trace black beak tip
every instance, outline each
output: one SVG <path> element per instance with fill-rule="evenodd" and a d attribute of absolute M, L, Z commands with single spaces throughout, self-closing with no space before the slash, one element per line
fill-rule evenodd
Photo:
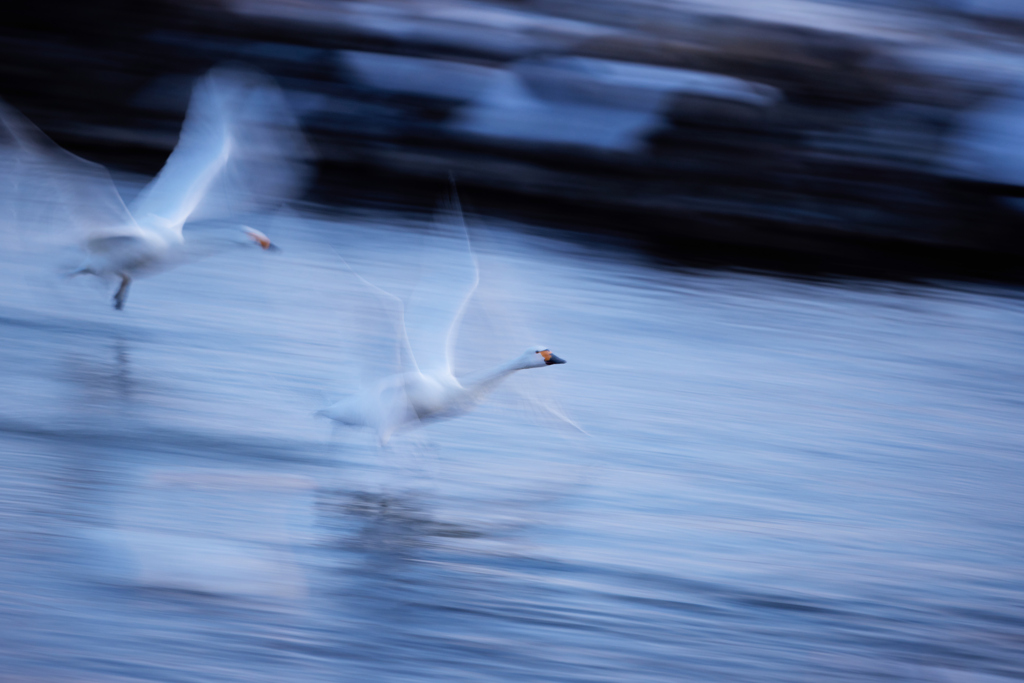
<path fill-rule="evenodd" d="M 547 365 L 558 364 L 564 364 L 567 362 L 554 354 L 551 354 L 549 359 L 545 361 Z"/>
<path fill-rule="evenodd" d="M 267 250 L 273 252 L 281 252 L 282 250 L 280 247 L 273 243 L 272 243 L 267 246 Z"/>

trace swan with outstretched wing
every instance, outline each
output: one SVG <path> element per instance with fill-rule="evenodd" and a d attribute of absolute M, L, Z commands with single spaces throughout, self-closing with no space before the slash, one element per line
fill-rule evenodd
<path fill-rule="evenodd" d="M 467 306 L 479 282 L 478 267 L 472 251 L 459 200 L 453 183 L 448 198 L 437 217 L 434 234 L 422 254 L 425 270 L 407 307 L 397 298 L 357 275 L 361 281 L 391 307 L 397 317 L 397 340 L 403 369 L 322 410 L 318 414 L 347 425 L 367 427 L 375 431 L 383 446 L 395 432 L 430 420 L 460 415 L 475 406 L 507 377 L 515 371 L 565 363 L 545 346 L 533 346 L 511 360 L 488 369 L 457 378 L 453 371 L 455 339 Z"/>
<path fill-rule="evenodd" d="M 163 168 L 128 208 L 122 199 L 105 168 L 65 151 L 11 107 L 0 108 L 0 116 L 8 136 L 15 140 L 19 155 L 46 169 L 48 177 L 47 191 L 53 188 L 78 232 L 78 241 L 86 253 L 83 263 L 72 273 L 121 278 L 114 298 L 115 309 L 122 309 L 132 279 L 170 268 L 210 249 L 212 245 L 195 242 L 187 244 L 182 230 L 187 221 L 199 218 L 219 218 L 272 201 L 279 202 L 298 192 L 306 177 L 307 148 L 295 121 L 278 89 L 269 80 L 250 71 L 220 68 L 212 70 L 196 83 L 177 144 Z M 253 244 L 269 250 L 273 246 L 264 233 L 243 225 L 244 244 Z"/>

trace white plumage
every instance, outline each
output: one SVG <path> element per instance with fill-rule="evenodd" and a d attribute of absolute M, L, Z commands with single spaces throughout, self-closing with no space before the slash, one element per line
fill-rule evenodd
<path fill-rule="evenodd" d="M 455 416 L 466 412 L 478 403 L 505 378 L 515 371 L 565 363 L 544 346 L 533 346 L 509 361 L 487 370 L 456 378 L 453 371 L 454 343 L 462 317 L 479 281 L 477 264 L 472 252 L 459 201 L 453 186 L 448 205 L 440 214 L 432 244 L 422 252 L 422 260 L 431 270 L 422 277 L 407 309 L 399 299 L 360 277 L 362 281 L 394 306 L 398 319 L 396 327 L 401 359 L 401 370 L 322 410 L 318 414 L 347 425 L 367 427 L 376 432 L 383 446 L 397 430 L 428 420 Z"/>
<path fill-rule="evenodd" d="M 4 105 L 0 112 L 6 129 L 20 158 L 41 169 L 47 182 L 34 189 L 51 194 L 46 199 L 61 201 L 78 234 L 78 241 L 87 254 L 75 273 L 122 279 L 114 298 L 115 308 L 122 308 L 132 279 L 164 270 L 211 249 L 209 242 L 186 242 L 182 230 L 187 221 L 202 218 L 225 218 L 292 197 L 304 183 L 308 149 L 280 91 L 268 79 L 252 72 L 229 69 L 214 69 L 196 83 L 177 145 L 160 172 L 128 207 L 123 201 L 104 166 L 82 159 L 59 147 L 16 111 Z M 245 243 L 271 248 L 270 239 L 254 228 L 244 227 Z"/>

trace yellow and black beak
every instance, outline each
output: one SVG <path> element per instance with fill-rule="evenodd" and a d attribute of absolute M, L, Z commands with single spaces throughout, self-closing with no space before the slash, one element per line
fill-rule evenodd
<path fill-rule="evenodd" d="M 553 354 L 548 350 L 544 350 L 540 352 L 544 358 L 545 364 L 549 365 L 558 364 L 563 364 L 567 362 Z"/>
<path fill-rule="evenodd" d="M 257 244 L 264 250 L 279 251 L 279 247 L 273 244 L 267 236 L 259 230 L 247 227 L 245 230 L 246 234 Z"/>

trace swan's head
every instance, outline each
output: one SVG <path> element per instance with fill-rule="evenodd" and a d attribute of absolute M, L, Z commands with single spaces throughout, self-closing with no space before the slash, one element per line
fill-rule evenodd
<path fill-rule="evenodd" d="M 260 231 L 244 225 L 243 231 L 250 241 L 265 250 L 276 250 L 280 249 L 276 245 L 272 244 L 270 240 L 265 234 Z"/>
<path fill-rule="evenodd" d="M 547 347 L 541 346 L 535 346 L 525 351 L 520 358 L 522 369 L 538 367 L 543 367 L 547 365 L 562 364 L 566 363 L 566 361 L 553 354 Z"/>

